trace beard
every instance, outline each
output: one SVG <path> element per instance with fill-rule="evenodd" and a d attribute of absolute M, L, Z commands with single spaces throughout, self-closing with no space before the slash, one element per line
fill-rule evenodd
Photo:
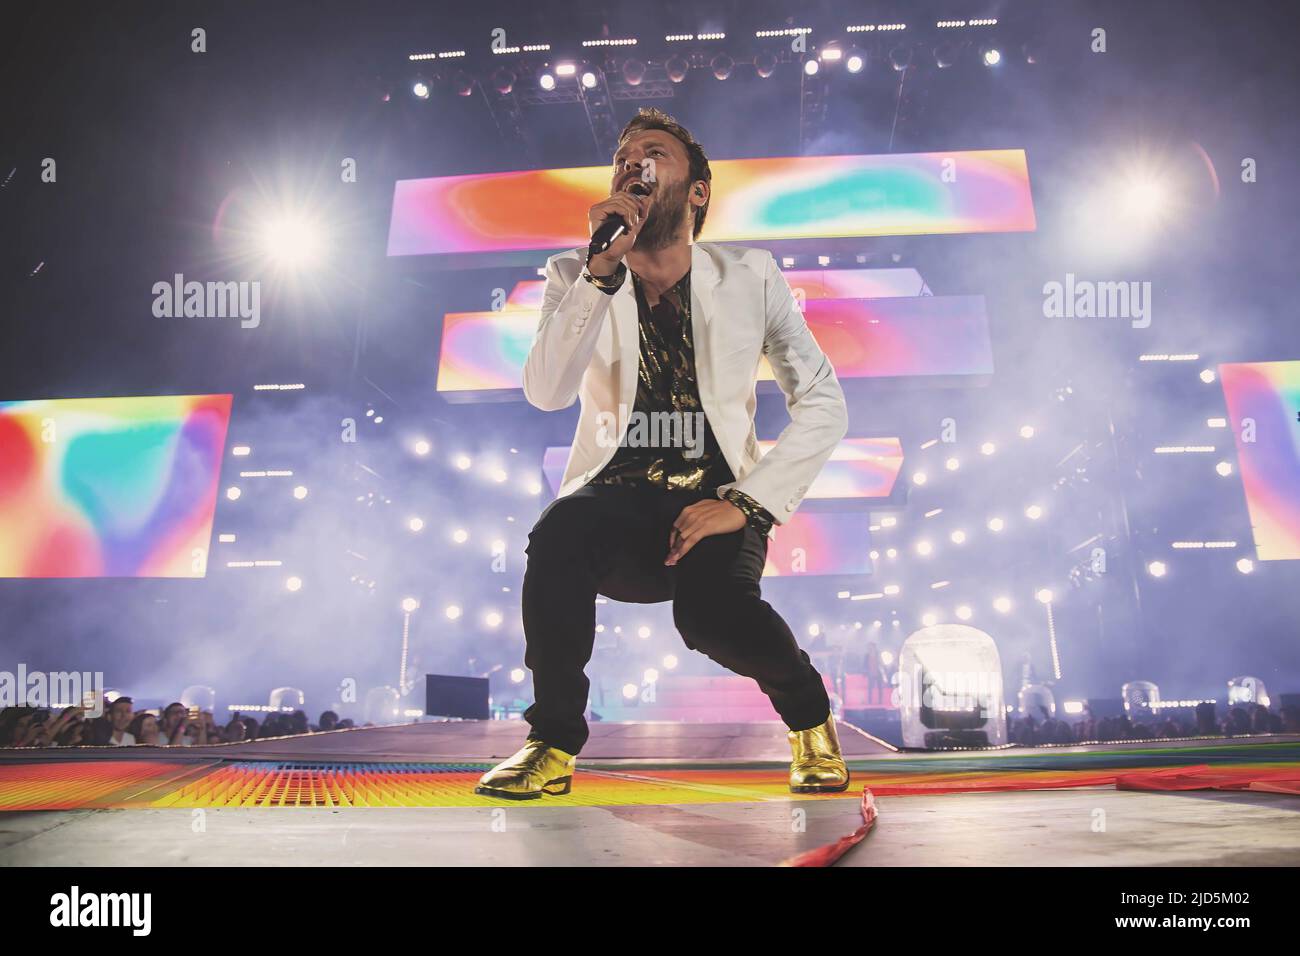
<path fill-rule="evenodd" d="M 658 251 L 673 245 L 678 239 L 684 225 L 689 184 L 685 180 L 660 186 L 654 194 L 644 222 L 633 247 L 639 251 Z"/>

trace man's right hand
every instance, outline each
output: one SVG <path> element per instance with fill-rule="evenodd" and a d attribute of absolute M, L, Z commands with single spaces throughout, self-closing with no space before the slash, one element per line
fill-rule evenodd
<path fill-rule="evenodd" d="M 615 214 L 622 216 L 629 228 L 602 253 L 591 258 L 588 267 L 593 275 L 604 276 L 612 275 L 617 269 L 619 262 L 632 249 L 641 226 L 648 197 L 641 197 L 625 191 L 620 191 L 592 206 L 589 211 L 590 234 L 594 233 L 601 223 Z"/>

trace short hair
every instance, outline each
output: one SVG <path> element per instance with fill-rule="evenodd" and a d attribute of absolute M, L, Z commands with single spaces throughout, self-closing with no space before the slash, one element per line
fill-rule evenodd
<path fill-rule="evenodd" d="M 691 182 L 702 180 L 711 185 L 711 171 L 709 161 L 702 147 L 694 138 L 691 133 L 671 116 L 656 107 L 641 107 L 636 115 L 625 126 L 619 136 L 617 150 L 631 134 L 649 130 L 662 130 L 672 135 L 682 143 L 687 153 L 689 162 L 688 175 Z M 694 208 L 693 238 L 697 239 L 702 232 L 711 196 L 701 205 Z"/>

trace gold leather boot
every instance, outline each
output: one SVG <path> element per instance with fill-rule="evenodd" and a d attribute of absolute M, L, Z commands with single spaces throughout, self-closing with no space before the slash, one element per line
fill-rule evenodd
<path fill-rule="evenodd" d="M 541 798 L 542 794 L 559 795 L 569 794 L 577 756 L 568 754 L 541 741 L 529 739 L 520 750 L 481 776 L 474 792 L 478 794 L 520 800 Z"/>
<path fill-rule="evenodd" d="M 849 783 L 849 771 L 841 755 L 835 722 L 833 714 L 820 726 L 798 731 L 787 731 L 793 754 L 789 782 L 790 790 L 797 793 L 838 792 L 846 790 Z"/>

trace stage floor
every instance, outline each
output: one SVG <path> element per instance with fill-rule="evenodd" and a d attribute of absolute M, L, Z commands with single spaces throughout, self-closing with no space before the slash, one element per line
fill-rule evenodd
<path fill-rule="evenodd" d="M 195 832 L 193 810 L 167 809 L 21 812 L 0 816 L 0 866 L 277 866 L 281 865 L 338 866 L 769 866 L 838 839 L 857 824 L 853 800 L 820 798 L 796 803 L 783 800 L 721 804 L 535 808 L 524 804 L 473 808 L 298 809 L 271 814 L 259 809 L 206 810 L 203 831 Z M 880 817 L 867 839 L 841 857 L 836 866 L 1294 866 L 1300 863 L 1300 799 L 1272 793 L 1140 793 L 1099 789 L 877 798 Z M 1103 812 L 1106 832 L 1092 830 Z"/>
<path fill-rule="evenodd" d="M 520 803 L 474 795 L 473 783 L 485 768 L 520 745 L 526 727 L 514 721 L 429 723 L 347 731 L 206 748 L 96 748 L 0 752 L 0 865 L 775 865 L 857 834 L 862 843 L 816 858 L 843 866 L 1098 865 L 1300 865 L 1300 736 L 1277 736 L 904 754 L 844 723 L 838 730 L 853 780 L 846 794 L 796 795 L 786 789 L 789 754 L 782 724 L 594 724 L 570 795 Z M 868 803 L 877 811 L 870 833 L 864 824 Z"/>

